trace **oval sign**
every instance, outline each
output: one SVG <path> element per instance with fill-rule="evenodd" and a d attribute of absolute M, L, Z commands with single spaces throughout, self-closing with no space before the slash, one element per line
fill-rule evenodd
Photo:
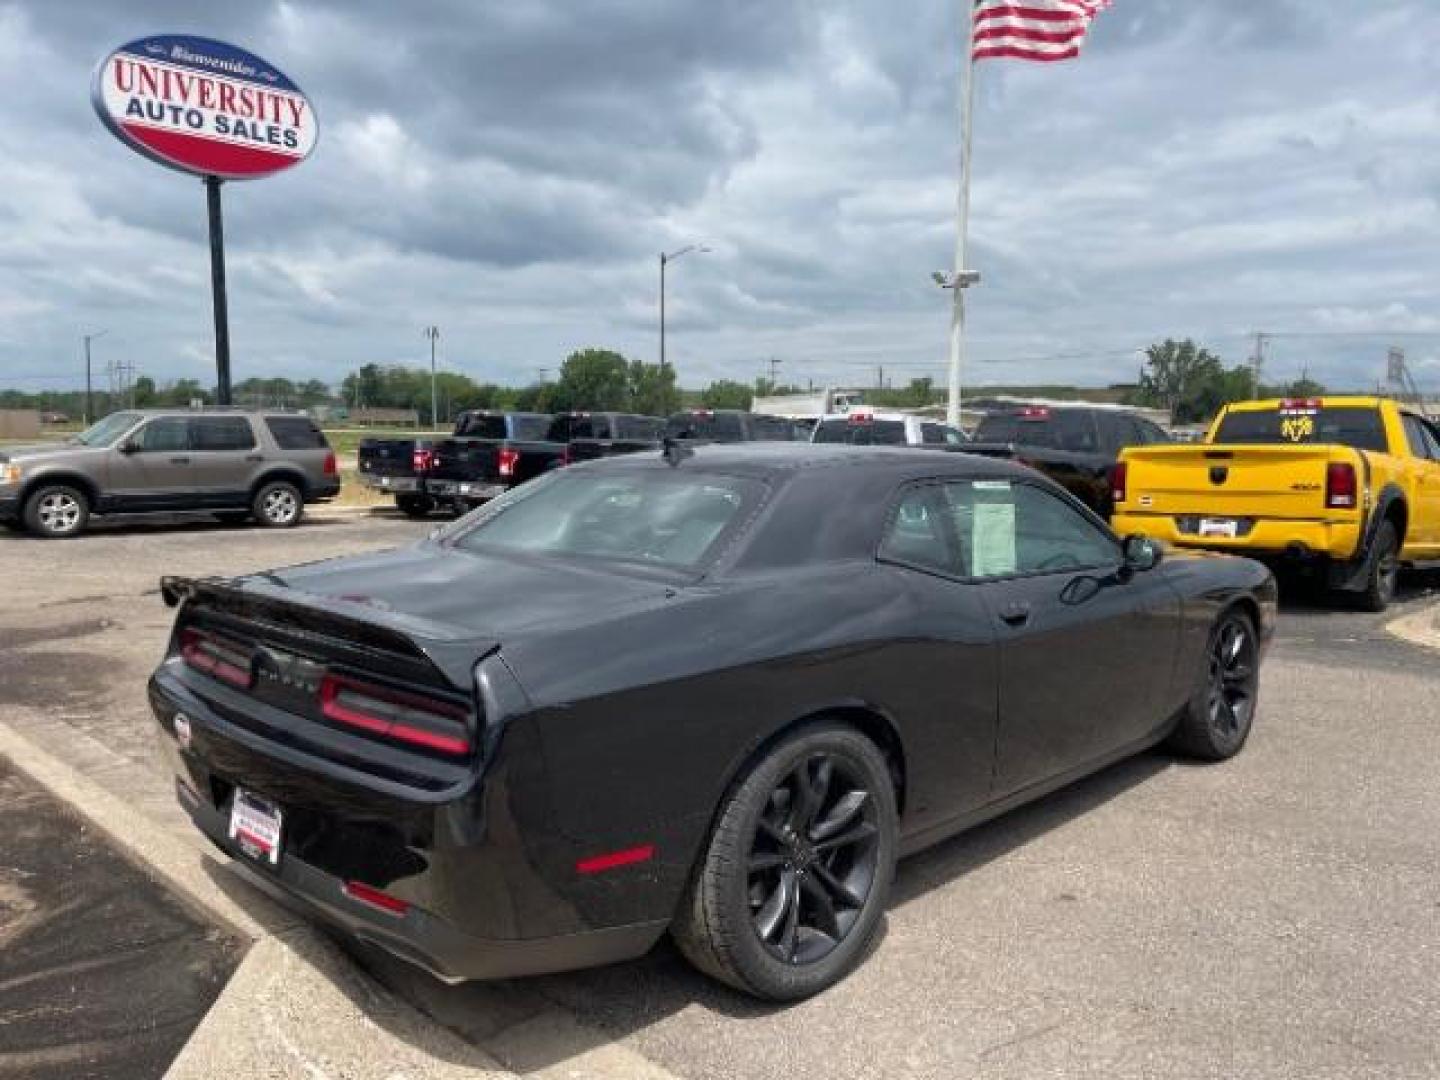
<path fill-rule="evenodd" d="M 226 43 L 201 37 L 161 35 L 130 42 L 108 55 L 96 69 L 92 84 L 92 102 L 102 121 L 121 141 L 152 160 L 187 173 L 236 180 L 267 176 L 298 164 L 312 152 L 319 134 L 313 106 L 297 85 L 275 67 L 251 53 Z"/>

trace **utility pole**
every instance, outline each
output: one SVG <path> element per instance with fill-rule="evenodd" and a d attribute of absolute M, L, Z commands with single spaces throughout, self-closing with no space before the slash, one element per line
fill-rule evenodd
<path fill-rule="evenodd" d="M 1261 379 L 1265 360 L 1264 351 L 1271 335 L 1257 331 L 1254 335 L 1254 351 L 1252 357 L 1252 397 L 1258 399 L 1261 395 Z"/>
<path fill-rule="evenodd" d="M 772 388 L 778 387 L 778 367 L 783 361 L 776 357 L 772 356 L 768 359 L 769 369 L 769 380 Z"/>
<path fill-rule="evenodd" d="M 423 330 L 423 335 L 429 340 L 431 369 L 432 376 L 431 380 L 432 430 L 439 431 L 436 362 L 436 343 L 439 337 L 438 326 L 430 325 Z"/>
<path fill-rule="evenodd" d="M 91 342 L 96 339 L 106 334 L 109 330 L 103 330 L 82 336 L 84 346 L 86 386 L 85 395 L 85 408 L 84 425 L 88 427 L 94 419 L 92 381 L 91 350 Z"/>
<path fill-rule="evenodd" d="M 538 367 L 539 382 L 543 385 L 546 382 L 549 369 L 546 367 Z"/>
<path fill-rule="evenodd" d="M 214 176 L 208 176 L 203 179 L 206 190 L 211 266 L 213 313 L 216 344 L 217 403 L 222 409 L 231 406 L 231 380 L 230 351 L 221 190 L 222 180 Z"/>
<path fill-rule="evenodd" d="M 708 253 L 712 250 L 704 245 L 692 244 L 671 253 L 660 252 L 659 259 L 659 361 L 662 370 L 666 365 L 666 271 L 668 264 L 691 252 Z"/>

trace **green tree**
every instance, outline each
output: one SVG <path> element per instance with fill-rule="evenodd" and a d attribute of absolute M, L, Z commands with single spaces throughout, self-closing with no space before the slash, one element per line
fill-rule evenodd
<path fill-rule="evenodd" d="M 602 411 L 628 411 L 631 396 L 629 366 L 621 354 L 612 350 L 589 348 L 572 352 L 565 361 L 553 393 L 554 399 L 560 408 Z"/>
<path fill-rule="evenodd" d="M 753 394 L 751 388 L 742 383 L 731 380 L 719 380 L 713 382 L 702 391 L 701 400 L 704 407 L 712 409 L 736 409 L 749 410 L 753 399 Z"/>
<path fill-rule="evenodd" d="M 1220 358 L 1188 338 L 1178 342 L 1172 339 L 1152 345 L 1146 349 L 1146 369 L 1141 376 L 1138 398 L 1140 403 L 1167 409 L 1175 421 L 1190 419 L 1184 414 L 1190 413 L 1207 386 L 1225 374 Z"/>
<path fill-rule="evenodd" d="M 148 376 L 138 376 L 135 381 L 132 388 L 132 400 L 137 408 L 147 408 L 160 404 L 154 379 Z"/>
<path fill-rule="evenodd" d="M 668 416 L 679 409 L 680 398 L 675 383 L 675 369 L 669 365 L 647 364 L 642 361 L 636 360 L 629 363 L 629 375 L 630 411 L 644 415 L 661 417 Z"/>

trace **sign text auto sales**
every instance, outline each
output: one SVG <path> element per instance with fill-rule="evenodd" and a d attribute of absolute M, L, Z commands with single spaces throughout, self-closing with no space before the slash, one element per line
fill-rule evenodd
<path fill-rule="evenodd" d="M 118 112 L 128 122 L 165 127 L 180 132 L 246 142 L 284 152 L 297 152 L 308 142 L 308 103 L 302 96 L 270 90 L 255 85 L 125 55 L 113 55 L 106 81 L 112 104 L 120 105 L 111 94 L 125 98 Z"/>

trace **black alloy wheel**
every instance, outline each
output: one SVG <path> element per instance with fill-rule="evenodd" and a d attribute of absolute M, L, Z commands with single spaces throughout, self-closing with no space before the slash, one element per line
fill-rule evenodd
<path fill-rule="evenodd" d="M 1260 649 L 1258 636 L 1253 623 L 1246 614 L 1233 610 L 1224 614 L 1212 628 L 1206 652 L 1203 683 L 1183 714 L 1171 740 L 1176 749 L 1193 756 L 1210 760 L 1222 760 L 1233 756 L 1243 747 L 1253 726 L 1258 699 Z"/>
<path fill-rule="evenodd" d="M 1367 569 L 1365 586 L 1358 595 L 1359 605 L 1362 610 L 1379 613 L 1386 610 L 1396 594 L 1400 569 L 1400 540 L 1394 521 L 1387 519 L 1380 524 L 1374 540 L 1372 556 Z"/>
<path fill-rule="evenodd" d="M 727 793 L 671 930 L 682 952 L 701 970 L 749 994 L 775 1001 L 797 1000 L 818 993 L 841 979 L 864 955 L 879 926 L 892 883 L 897 847 L 898 817 L 894 776 L 877 745 L 853 727 L 821 722 L 795 731 L 779 741 Z"/>
<path fill-rule="evenodd" d="M 754 931 L 770 953 L 788 964 L 810 963 L 829 955 L 853 929 L 874 885 L 879 863 L 879 843 L 875 799 L 845 760 L 829 754 L 816 754 L 802 760 L 771 794 L 757 826 L 748 861 L 748 892 Z"/>

